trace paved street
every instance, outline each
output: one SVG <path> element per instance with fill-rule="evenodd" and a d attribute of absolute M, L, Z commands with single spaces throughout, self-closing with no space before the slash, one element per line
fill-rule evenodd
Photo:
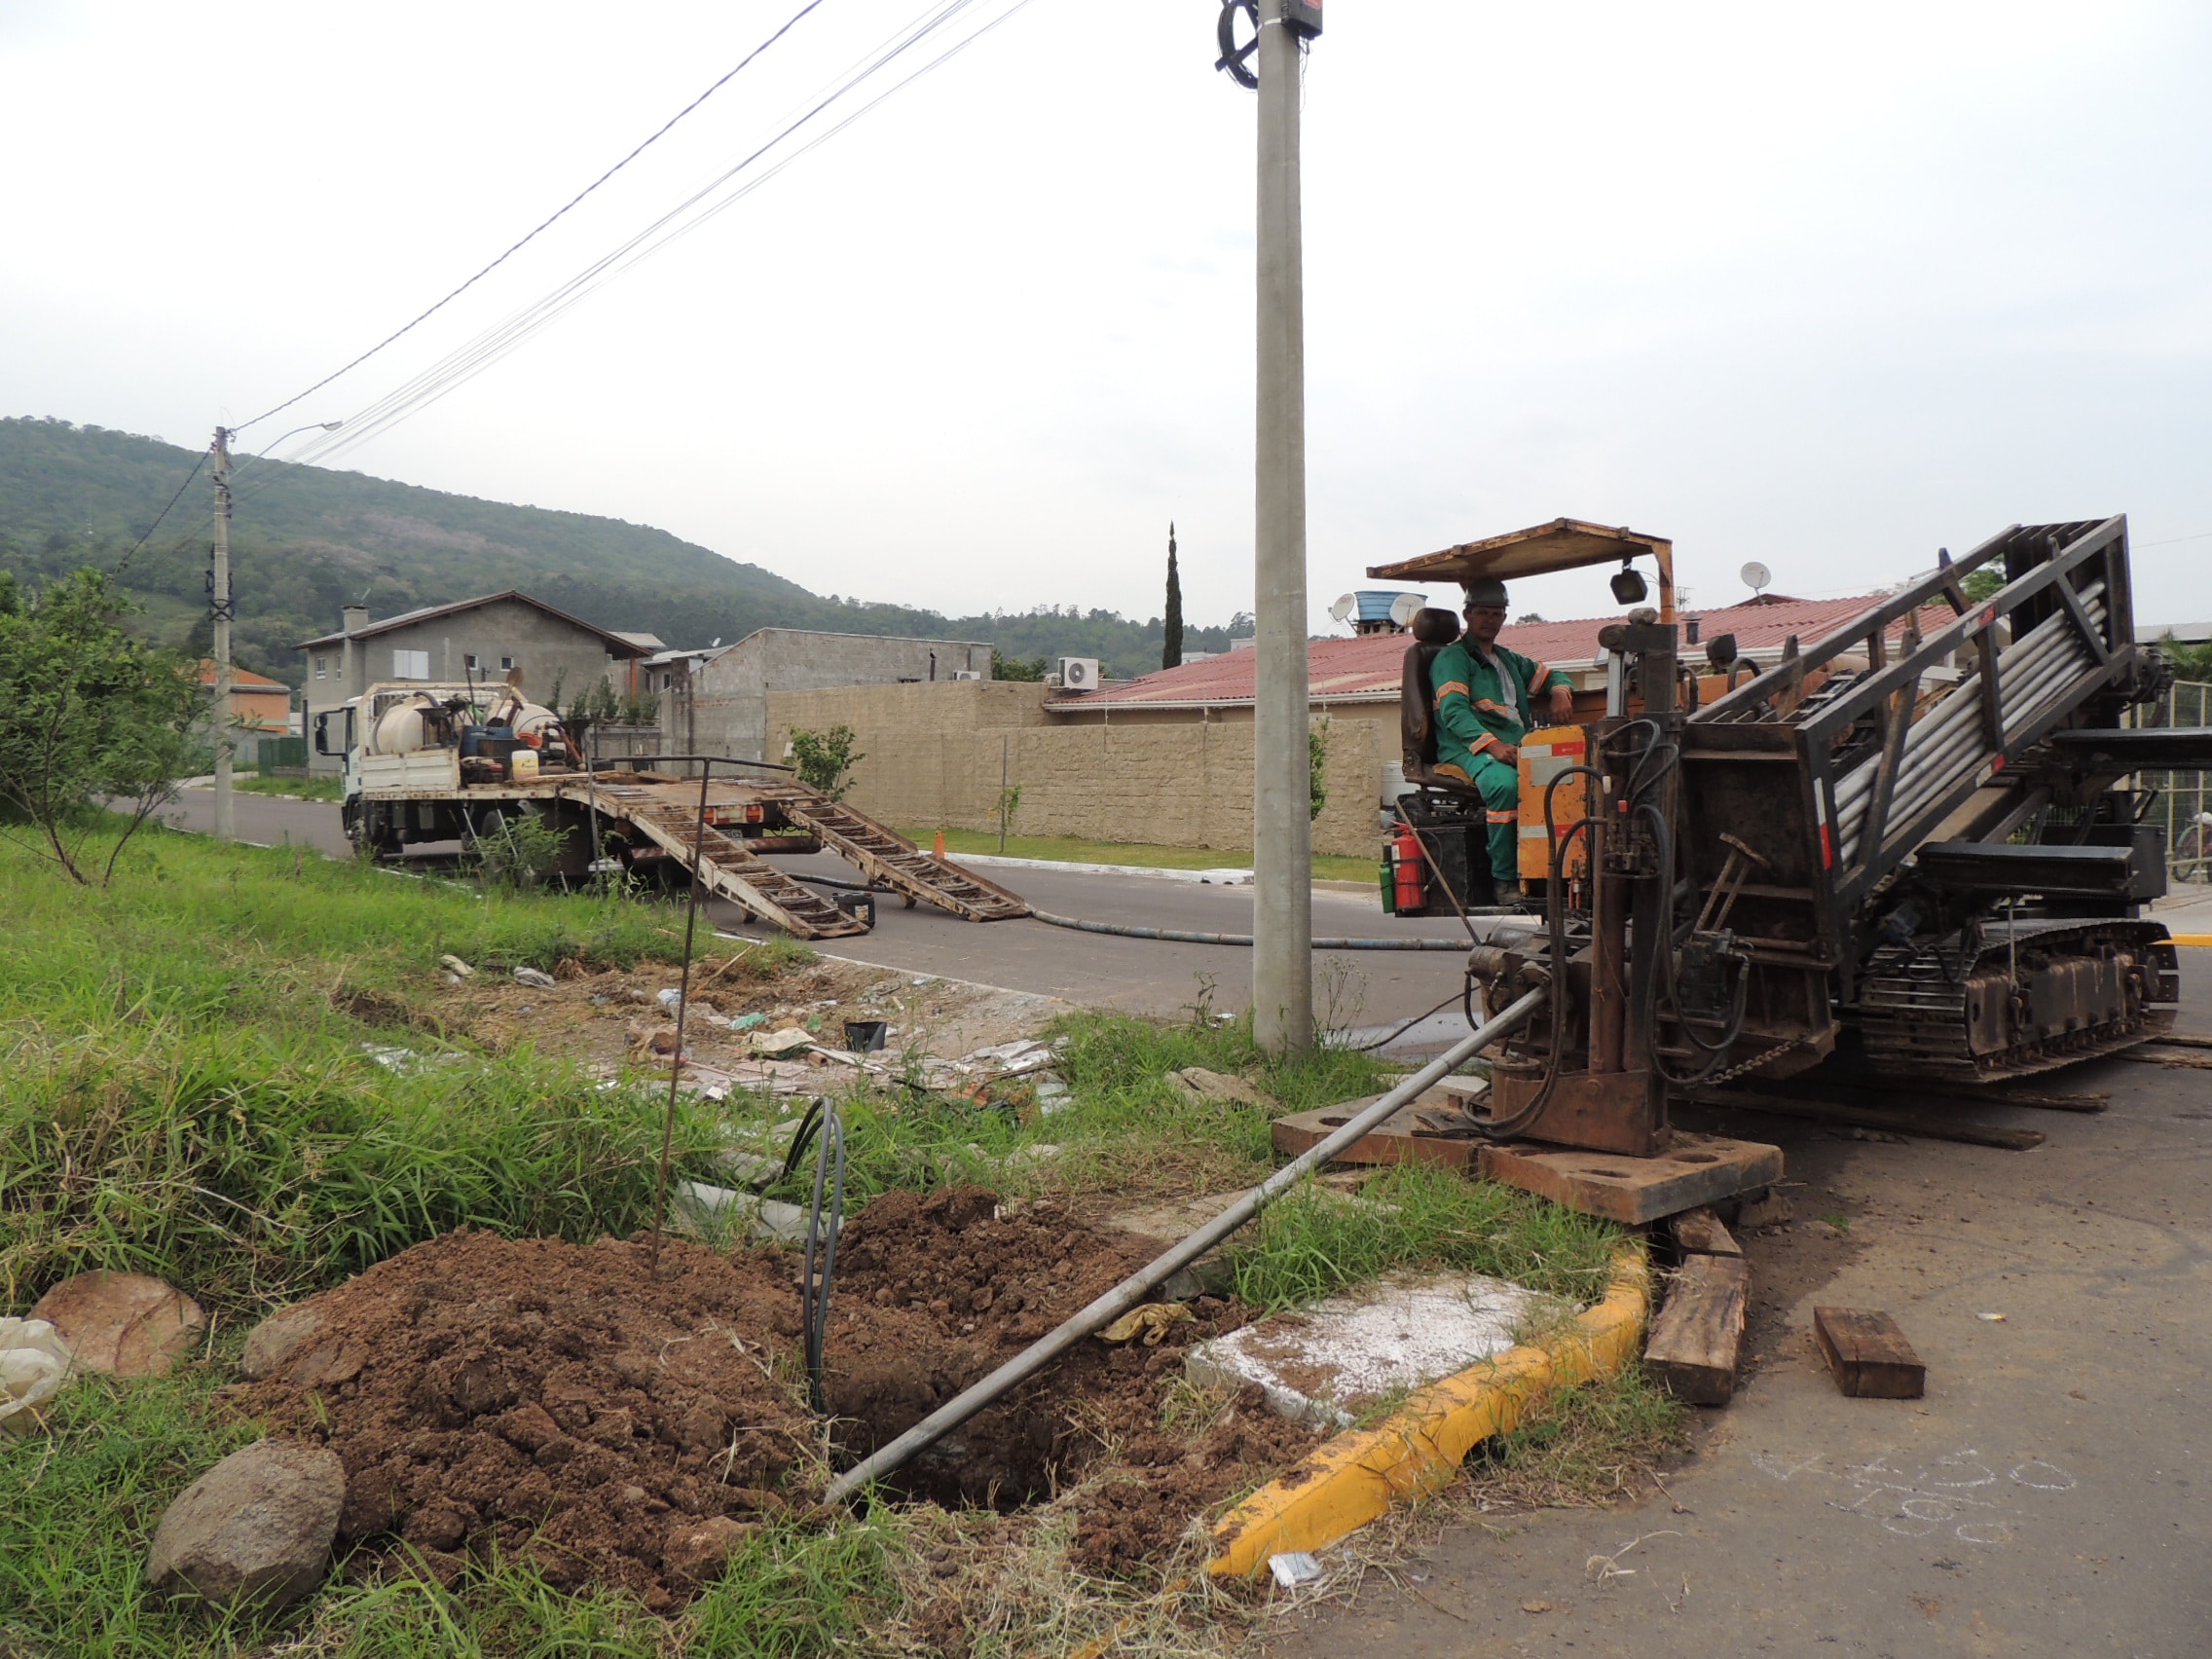
<path fill-rule="evenodd" d="M 2053 1088 L 2112 1091 L 2106 1114 L 1958 1109 L 2050 1136 L 2026 1154 L 1932 1142 L 1859 1142 L 1799 1123 L 1744 1115 L 1731 1130 L 1786 1146 L 1795 1222 L 1747 1240 L 1754 1286 L 1751 1377 L 1729 1409 L 1699 1412 L 1698 1454 L 1647 1502 L 1603 1511 L 1554 1511 L 1446 1532 L 1405 1591 L 1373 1583 L 1352 1607 L 1328 1607 L 1269 1647 L 1275 1659 L 1324 1659 L 1384 1648 L 1405 1659 L 1497 1655 L 1706 1659 L 1760 1654 L 1873 1659 L 2118 1655 L 2176 1659 L 2212 1652 L 2207 1379 L 2212 1373 L 2212 1072 L 2111 1061 L 2057 1074 Z M 1847 1400 L 1831 1384 L 1809 1337 L 1815 1304 L 1889 1310 L 1929 1366 L 1928 1397 L 1917 1401 Z M 2212 949 L 2188 949 L 2183 1030 L 2212 1033 Z"/>
<path fill-rule="evenodd" d="M 1039 992 L 1092 1006 L 1171 1016 L 1204 999 L 1216 1010 L 1238 1013 L 1250 1004 L 1250 949 L 1147 940 L 1071 931 L 1029 920 L 975 925 L 923 905 L 908 911 L 892 899 L 879 902 L 877 928 L 866 938 L 830 941 L 825 949 L 846 959 Z M 978 871 L 1050 912 L 1126 925 L 1235 934 L 1252 932 L 1252 890 L 1146 876 L 1102 875 L 993 866 Z M 1459 992 L 1462 959 L 1453 952 L 1358 951 L 1315 953 L 1315 1013 L 1329 1027 L 1381 1034 Z M 235 798 L 239 834 L 260 842 L 305 844 L 341 856 L 350 853 L 335 806 L 240 794 Z M 1385 915 L 1372 893 L 1318 891 L 1312 923 L 1317 937 L 1452 937 L 1460 930 L 1452 918 L 1402 921 Z M 1419 1052 L 1464 1033 L 1463 1017 L 1450 1011 L 1411 1032 L 1392 1051 Z M 166 818 L 182 829 L 212 829 L 212 793 L 188 789 Z M 828 854 L 777 861 L 794 873 L 855 878 L 853 867 Z M 737 922 L 734 907 L 717 903 L 711 912 L 725 931 L 759 933 Z"/>

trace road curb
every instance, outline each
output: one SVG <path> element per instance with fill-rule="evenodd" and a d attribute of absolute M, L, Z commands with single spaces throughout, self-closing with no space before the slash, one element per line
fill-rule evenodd
<path fill-rule="evenodd" d="M 2203 934 L 2177 934 L 2171 936 L 2171 940 L 2174 944 L 2182 946 L 2198 947 L 2212 946 L 2212 932 Z"/>
<path fill-rule="evenodd" d="M 1576 1317 L 1573 1332 L 1545 1344 L 1526 1345 L 1416 1391 L 1399 1411 L 1374 1428 L 1346 1430 L 1320 1447 L 1289 1474 L 1260 1491 L 1217 1523 L 1208 1571 L 1218 1577 L 1257 1573 L 1273 1554 L 1321 1548 L 1456 1474 L 1467 1453 L 1486 1439 L 1510 1431 L 1530 1405 L 1556 1386 L 1570 1385 L 1617 1371 L 1639 1353 L 1650 1304 L 1648 1262 L 1641 1241 L 1632 1241 L 1616 1253 L 1610 1284 L 1603 1301 Z"/>

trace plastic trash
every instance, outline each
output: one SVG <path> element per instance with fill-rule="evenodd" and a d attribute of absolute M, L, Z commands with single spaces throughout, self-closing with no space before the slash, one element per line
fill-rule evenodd
<path fill-rule="evenodd" d="M 39 1407 L 56 1394 L 73 1370 L 72 1352 L 54 1325 L 46 1320 L 0 1316 L 0 1431 L 29 1432 L 39 1423 Z"/>
<path fill-rule="evenodd" d="M 512 977 L 517 982 L 530 987 L 550 990 L 557 988 L 557 983 L 550 975 L 530 966 L 518 966 L 513 970 Z"/>
<path fill-rule="evenodd" d="M 1269 1558 L 1269 1566 L 1276 1583 L 1286 1589 L 1317 1579 L 1322 1575 L 1322 1567 L 1313 1554 L 1302 1551 L 1275 1554 Z"/>

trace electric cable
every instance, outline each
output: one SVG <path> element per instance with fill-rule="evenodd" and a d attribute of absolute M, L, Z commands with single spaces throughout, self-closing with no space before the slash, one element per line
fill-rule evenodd
<path fill-rule="evenodd" d="M 151 524 L 131 548 L 124 555 L 111 573 L 119 577 L 176 505 L 204 465 L 209 452 L 203 450 L 194 466 Z"/>
<path fill-rule="evenodd" d="M 797 24 L 826 1 L 810 0 L 758 46 L 593 182 L 488 264 L 420 314 L 341 368 L 297 394 L 231 429 L 241 431 L 299 402 L 369 359 L 424 322 L 483 278 L 589 197 L 760 55 L 783 39 Z"/>
<path fill-rule="evenodd" d="M 826 1412 L 823 1384 L 824 1360 L 837 1242 L 841 1225 L 846 1166 L 846 1137 L 840 1113 L 823 1096 L 813 1103 L 819 1109 L 821 1127 L 806 1230 L 801 1287 L 801 1312 L 810 1403 L 818 1415 Z M 825 1231 L 825 1186 L 830 1187 Z M 833 1185 L 830 1176 L 832 1157 L 834 1161 Z"/>
<path fill-rule="evenodd" d="M 747 156 L 554 290 L 509 315 L 346 421 L 339 432 L 311 440 L 288 460 L 303 461 L 340 454 L 365 442 L 434 402 L 495 363 L 590 294 L 742 200 L 808 152 L 834 136 L 911 84 L 937 69 L 1034 2 L 1021 0 L 719 201 L 711 201 L 717 192 L 846 95 L 976 4 L 977 0 L 951 0 L 882 48 L 877 55 Z"/>
<path fill-rule="evenodd" d="M 1353 1051 L 1364 1052 L 1382 1048 L 1421 1022 L 1463 999 L 1463 992 L 1456 992 L 1429 1010 L 1413 1017 L 1385 1036 L 1371 1043 L 1359 1045 Z"/>

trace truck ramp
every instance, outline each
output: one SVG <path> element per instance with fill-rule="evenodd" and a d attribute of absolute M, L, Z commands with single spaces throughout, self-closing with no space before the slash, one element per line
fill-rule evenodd
<path fill-rule="evenodd" d="M 762 799 L 774 799 L 792 823 L 814 832 L 824 844 L 859 868 L 868 883 L 945 910 L 964 919 L 978 922 L 1024 917 L 1031 913 L 1029 904 L 1016 894 L 932 854 L 865 816 L 801 786 L 779 786 L 757 791 Z"/>
<path fill-rule="evenodd" d="M 596 793 L 615 803 L 613 808 L 687 870 L 694 870 L 706 888 L 799 939 L 812 940 L 857 936 L 868 931 L 866 925 L 751 850 L 742 839 L 712 825 L 700 826 L 695 812 L 662 802 L 644 790 L 626 791 L 620 786 L 602 786 Z"/>

